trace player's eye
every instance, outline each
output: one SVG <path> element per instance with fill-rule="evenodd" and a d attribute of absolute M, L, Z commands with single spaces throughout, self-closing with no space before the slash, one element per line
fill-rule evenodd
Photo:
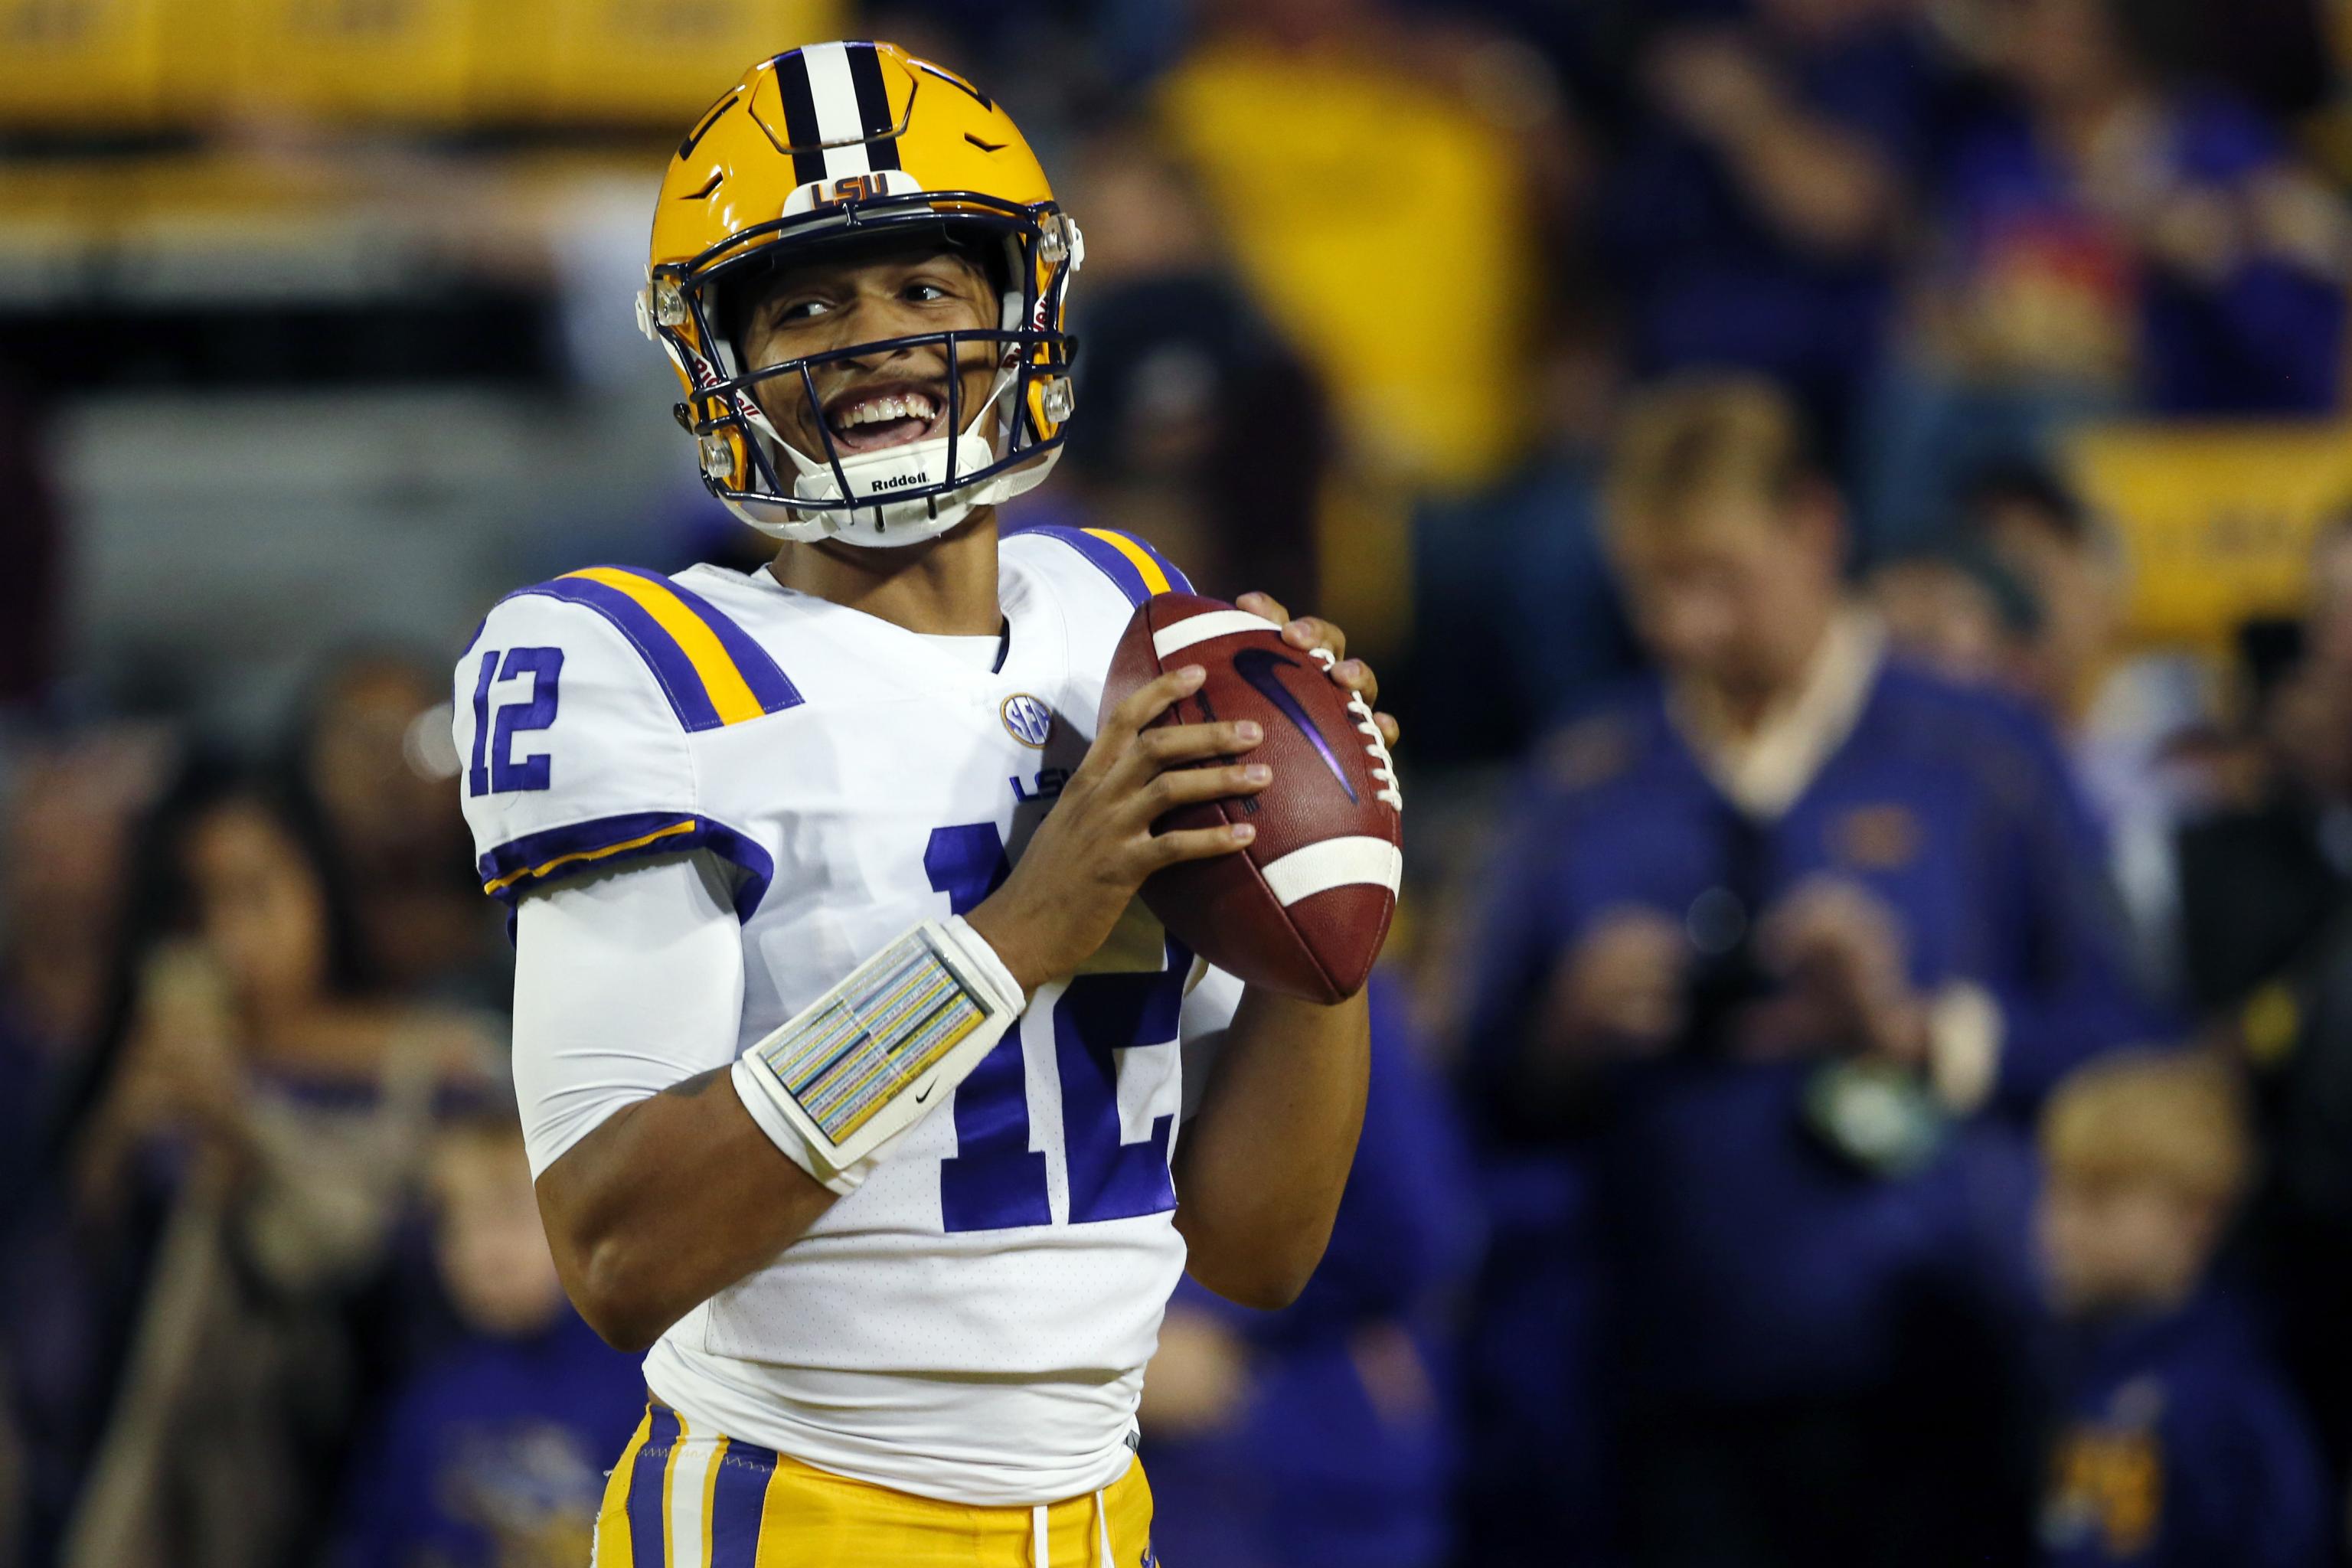
<path fill-rule="evenodd" d="M 772 319 L 776 325 L 810 320 L 831 309 L 825 300 L 809 298 L 784 301 L 774 310 Z"/>
<path fill-rule="evenodd" d="M 926 280 L 915 280 L 907 284 L 902 291 L 902 297 L 913 302 L 935 302 L 951 298 L 948 289 L 939 284 Z"/>

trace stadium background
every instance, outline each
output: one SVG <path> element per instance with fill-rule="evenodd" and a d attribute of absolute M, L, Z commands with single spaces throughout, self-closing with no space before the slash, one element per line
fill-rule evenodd
<path fill-rule="evenodd" d="M 1404 721 L 1411 894 L 1380 990 L 1380 1088 L 1333 1263 L 1300 1308 L 1259 1320 L 1181 1296 L 1146 1418 L 1171 1564 L 1773 1562 L 1681 1556 L 1624 1517 L 1625 1420 L 1580 1123 L 1529 1131 L 1466 1062 L 1494 867 L 1528 849 L 1563 727 L 1642 664 L 1602 546 L 1604 474 L 1625 400 L 1677 375 L 1750 374 L 1802 410 L 1844 500 L 1853 580 L 1914 657 L 2042 707 L 2095 799 L 2131 802 L 2150 894 L 2125 887 L 2165 1037 L 2216 1055 L 2250 1088 L 2267 1176 L 2220 1267 L 2287 1385 L 2328 1552 L 2343 1553 L 2349 1378 L 2326 1342 L 2352 1240 L 2347 1015 L 2325 1004 L 2346 960 L 2352 721 L 2352 457 L 2340 406 L 2352 242 L 2352 10 L 2326 0 L 948 0 L 871 8 L 812 0 L 0 0 L 0 1563 L 576 1563 L 585 1545 L 580 1499 L 624 1436 L 631 1369 L 559 1321 L 496 1125 L 505 944 L 469 874 L 446 734 L 446 662 L 501 591 L 590 561 L 751 563 L 755 542 L 700 494 L 666 367 L 632 322 L 650 201 L 674 136 L 750 59 L 806 38 L 882 36 L 954 66 L 1010 107 L 1086 228 L 1079 432 L 1056 479 L 1017 510 L 1141 532 L 1216 593 L 1263 585 L 1346 625 Z M 2017 1481 L 2009 1561 L 2029 1556 L 2063 1394 L 2028 1395 L 1969 1462 Z M 2016 547 L 1993 513 L 2022 494 L 2061 560 Z M 2027 1145 L 2033 1108 L 2009 1108 L 1970 1131 Z M 2042 1366 L 2042 1321 L 2006 1321 L 2017 1364 Z M 1801 1494 L 1822 1471 L 1749 1481 Z"/>

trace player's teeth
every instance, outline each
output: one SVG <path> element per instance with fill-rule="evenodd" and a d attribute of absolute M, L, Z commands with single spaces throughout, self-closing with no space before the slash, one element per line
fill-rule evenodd
<path fill-rule="evenodd" d="M 877 397 L 855 405 L 842 416 L 839 424 L 844 428 L 905 418 L 930 419 L 935 411 L 930 400 L 919 394 Z"/>

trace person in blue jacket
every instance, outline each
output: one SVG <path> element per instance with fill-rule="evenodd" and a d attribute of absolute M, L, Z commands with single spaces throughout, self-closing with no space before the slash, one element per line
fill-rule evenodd
<path fill-rule="evenodd" d="M 2042 1141 L 2047 1173 L 2039 1227 L 2052 1303 L 2065 1324 L 2067 1341 L 2041 1531 L 2045 1568 L 2323 1568 L 2329 1561 L 2329 1492 L 2315 1437 L 2242 1307 L 2214 1277 L 2213 1255 L 2248 1183 L 2251 1152 L 2241 1089 L 2223 1063 L 2194 1055 L 2132 1052 L 2085 1067 L 2055 1091 L 2043 1118 Z"/>
<path fill-rule="evenodd" d="M 342 1510 L 333 1568 L 573 1568 L 587 1562 L 607 1456 L 617 1451 L 643 1413 L 645 1391 L 636 1361 L 604 1345 L 566 1302 L 540 1226 L 520 1127 L 510 1110 L 464 1115 L 439 1136 L 431 1158 L 436 1254 L 444 1288 L 467 1333 L 395 1396 Z"/>
<path fill-rule="evenodd" d="M 1457 1457 L 1450 1374 L 1452 1323 L 1481 1241 L 1466 1152 L 1449 1096 L 1418 1058 L 1397 983 L 1383 974 L 1371 991 L 1371 1059 L 1363 1133 L 1322 1264 L 1297 1303 L 1273 1314 L 1239 1310 L 1187 1283 L 1171 1300 L 1140 1412 L 1156 1500 L 1154 1551 L 1173 1568 L 1439 1568 L 1454 1561 L 1449 1493 Z"/>
<path fill-rule="evenodd" d="M 1528 1337 L 1522 1356 L 1475 1350 L 1478 1364 L 1564 1366 L 1561 1398 L 1614 1405 L 1613 1471 L 1632 1560 L 1641 1564 L 1980 1562 L 2022 1550 L 2032 1475 L 2015 1352 L 2031 1314 L 2023 1115 L 2073 1064 L 2148 1026 L 2124 978 L 2122 931 L 2103 879 L 2100 840 L 2044 726 L 2016 705 L 1897 665 L 1842 584 L 1843 520 L 1787 398 L 1765 383 L 1723 377 L 1665 384 L 1627 414 L 1610 477 L 1609 540 L 1634 623 L 1659 670 L 1570 726 L 1545 752 L 1496 859 L 1467 1042 L 1489 1163 L 1524 1188 L 1545 1160 L 1572 1172 L 1574 1228 L 1498 1233 L 1481 1324 L 1542 1322 L 1521 1297 L 1546 1285 L 1542 1256 L 1589 1254 L 1602 1275 L 1608 1314 L 1574 1357 Z"/>

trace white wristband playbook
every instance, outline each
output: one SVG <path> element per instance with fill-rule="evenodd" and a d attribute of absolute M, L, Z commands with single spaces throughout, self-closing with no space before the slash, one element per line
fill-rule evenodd
<path fill-rule="evenodd" d="M 739 1057 L 731 1072 L 738 1094 L 768 1136 L 814 1178 L 839 1194 L 856 1191 L 878 1147 L 942 1102 L 1015 1022 L 1026 1003 L 1017 984 L 988 943 L 961 916 L 921 921 L 860 964 L 822 997 Z"/>

